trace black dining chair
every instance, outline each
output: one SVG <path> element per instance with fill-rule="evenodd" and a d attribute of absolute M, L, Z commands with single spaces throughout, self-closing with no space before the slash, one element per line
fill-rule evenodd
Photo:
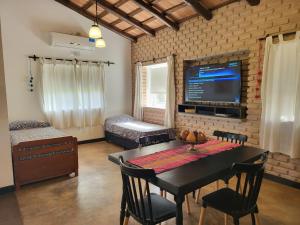
<path fill-rule="evenodd" d="M 162 134 L 154 135 L 144 136 L 140 138 L 139 137 L 139 141 L 140 147 L 141 147 L 157 144 L 165 142 L 169 142 L 170 140 L 169 134 L 168 133 L 164 133 Z"/>
<path fill-rule="evenodd" d="M 213 132 L 213 136 L 216 136 L 218 140 L 226 141 L 228 142 L 237 143 L 243 146 L 245 142 L 247 142 L 248 137 L 245 135 L 234 133 L 222 131 L 216 130 Z"/>
<path fill-rule="evenodd" d="M 170 201 L 154 193 L 150 193 L 149 182 L 153 179 L 155 179 L 156 175 L 153 169 L 143 169 L 131 167 L 125 164 L 122 157 L 120 160 L 120 165 L 122 177 L 123 185 L 123 195 L 125 195 L 126 203 L 127 206 L 126 211 L 124 225 L 128 225 L 129 217 L 132 216 L 135 220 L 144 225 L 154 225 L 170 219 L 176 217 L 176 205 Z M 146 182 L 146 195 L 143 194 L 142 182 Z"/>
<path fill-rule="evenodd" d="M 164 134 L 154 135 L 146 136 L 142 137 L 139 139 L 140 147 L 144 147 L 147 146 L 161 143 L 165 142 L 169 142 L 170 141 L 170 137 L 168 133 L 162 133 Z M 187 194 L 185 197 L 186 208 L 187 210 L 187 214 L 190 214 L 190 209 L 189 198 Z M 167 197 L 167 193 L 165 190 L 161 189 L 160 192 L 161 196 L 165 197 L 165 198 Z M 146 187 L 144 190 L 145 193 L 146 189 Z"/>
<path fill-rule="evenodd" d="M 261 185 L 264 173 L 265 165 L 267 158 L 267 154 L 266 152 L 258 162 L 252 164 L 246 163 L 239 163 L 233 164 L 232 168 L 232 172 L 237 175 L 237 181 L 236 185 L 235 190 L 231 189 L 227 187 L 214 192 L 207 195 L 202 198 L 202 205 L 200 213 L 199 225 L 203 225 L 204 223 L 205 212 L 207 207 L 211 207 L 224 213 L 225 215 L 225 225 L 227 225 L 227 220 L 228 215 L 232 216 L 235 225 L 239 225 L 239 219 L 247 215 L 251 214 L 252 225 L 259 225 L 258 212 L 257 200 L 259 195 Z M 243 184 L 242 193 L 238 192 L 242 183 Z M 242 179 L 242 174 L 244 174 L 246 178 Z"/>
<path fill-rule="evenodd" d="M 143 147 L 152 145 L 161 143 L 170 141 L 169 136 L 170 135 L 166 133 L 162 133 L 164 134 L 154 135 L 144 136 L 139 138 L 139 147 Z M 166 196 L 166 192 L 164 192 L 161 188 L 161 196 Z M 145 195 L 146 188 L 144 189 L 144 193 Z"/>
<path fill-rule="evenodd" d="M 213 136 L 216 136 L 218 141 L 219 140 L 220 140 L 228 142 L 240 144 L 242 146 L 244 146 L 244 143 L 247 142 L 248 138 L 248 136 L 246 135 L 228 132 L 216 130 L 213 132 Z M 229 174 L 222 178 L 221 179 L 225 184 L 227 188 L 229 184 L 229 180 L 235 175 L 229 173 Z M 200 189 L 198 189 L 195 200 L 196 203 L 198 203 L 200 198 Z M 217 190 L 218 190 L 220 185 L 218 180 L 217 182 L 216 180 Z"/>
<path fill-rule="evenodd" d="M 226 141 L 228 142 L 240 144 L 242 146 L 244 146 L 244 143 L 248 140 L 248 136 L 246 135 L 239 134 L 235 133 L 221 131 L 215 130 L 217 131 L 214 131 L 213 135 L 217 137 L 218 140 Z M 228 187 L 229 181 L 229 180 L 235 175 L 229 174 L 228 175 L 221 179 L 222 180 L 223 180 L 227 188 Z M 217 180 L 217 189 L 219 189 L 219 183 Z"/>

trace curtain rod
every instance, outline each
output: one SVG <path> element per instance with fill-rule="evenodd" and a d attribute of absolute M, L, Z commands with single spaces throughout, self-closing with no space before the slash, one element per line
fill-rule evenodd
<path fill-rule="evenodd" d="M 74 60 L 77 62 L 78 61 L 84 62 L 99 63 L 103 63 L 108 65 L 109 66 L 116 63 L 109 61 L 95 61 L 83 60 L 79 60 L 75 58 L 76 59 L 68 59 L 58 58 L 46 57 L 42 57 L 49 60 L 55 59 L 56 60 L 70 61 L 70 62 Z M 40 58 L 42 58 L 35 55 L 32 56 L 28 56 L 28 58 L 33 59 L 35 60 L 33 61 L 35 61 Z"/>
<path fill-rule="evenodd" d="M 165 57 L 160 57 L 151 59 L 151 60 L 137 61 L 133 64 L 135 64 L 139 62 L 143 63 L 150 62 L 155 62 L 155 61 L 167 58 L 169 56 L 163 56 Z M 170 54 L 175 57 L 178 55 L 174 54 Z"/>
<path fill-rule="evenodd" d="M 272 37 L 275 36 L 282 34 L 283 35 L 289 35 L 294 34 L 299 30 L 291 30 L 283 33 L 279 33 L 281 32 L 267 34 L 263 36 L 258 38 L 258 40 L 263 40 L 270 36 Z"/>

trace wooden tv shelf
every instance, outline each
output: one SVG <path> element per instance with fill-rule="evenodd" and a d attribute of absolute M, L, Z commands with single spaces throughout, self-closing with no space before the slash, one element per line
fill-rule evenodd
<path fill-rule="evenodd" d="M 217 105 L 191 104 L 179 104 L 178 107 L 178 112 L 182 113 L 193 114 L 211 116 L 226 118 L 239 119 L 245 119 L 246 117 L 246 107 L 244 106 L 230 106 L 226 105 L 226 106 Z"/>

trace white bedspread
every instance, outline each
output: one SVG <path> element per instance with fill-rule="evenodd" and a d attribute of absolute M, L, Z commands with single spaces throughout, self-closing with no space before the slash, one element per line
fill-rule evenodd
<path fill-rule="evenodd" d="M 129 121 L 127 122 L 121 122 L 116 124 L 120 127 L 121 127 L 134 130 L 140 132 L 149 132 L 161 130 L 165 130 L 167 128 L 156 124 L 152 124 L 140 121 Z"/>
<path fill-rule="evenodd" d="M 154 135 L 165 134 L 169 134 L 170 139 L 174 139 L 175 137 L 175 130 L 160 125 L 148 123 L 137 120 L 134 118 L 130 116 L 126 115 L 119 115 L 121 116 L 117 116 L 109 118 L 105 121 L 105 130 L 123 137 L 126 138 L 136 141 L 138 144 L 140 136 L 141 137 Z"/>
<path fill-rule="evenodd" d="M 12 146 L 16 145 L 22 142 L 34 141 L 39 140 L 56 138 L 69 136 L 64 133 L 52 127 L 46 127 L 44 128 L 38 128 L 30 129 L 16 130 L 10 131 L 11 137 L 11 142 Z"/>

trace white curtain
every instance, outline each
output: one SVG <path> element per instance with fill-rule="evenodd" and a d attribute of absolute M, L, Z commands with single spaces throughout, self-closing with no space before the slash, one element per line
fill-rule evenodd
<path fill-rule="evenodd" d="M 133 115 L 136 119 L 141 120 L 143 120 L 143 102 L 142 95 L 143 97 L 142 82 L 142 64 L 143 63 L 139 62 L 135 64 L 137 65 L 136 66 L 135 71 L 136 69 L 135 78 L 135 86 L 134 105 Z"/>
<path fill-rule="evenodd" d="M 175 100 L 176 96 L 175 87 L 175 75 L 174 70 L 175 72 L 174 63 L 174 56 L 168 56 L 167 59 L 168 70 L 167 75 L 167 79 L 166 98 L 166 103 L 164 119 L 164 126 L 165 126 L 169 128 L 174 128 L 175 126 Z"/>
<path fill-rule="evenodd" d="M 294 158 L 300 157 L 300 32 L 297 32 L 295 39 L 288 41 L 284 41 L 282 35 L 279 35 L 279 43 L 274 45 L 272 37 L 268 37 L 266 41 L 263 70 L 262 93 L 262 110 L 260 134 L 260 142 L 262 147 L 271 151 L 286 154 Z"/>
<path fill-rule="evenodd" d="M 105 77 L 103 64 L 79 62 L 78 63 L 66 61 L 44 60 L 42 60 L 41 91 L 41 95 L 43 110 L 48 120 L 54 127 L 63 129 L 64 128 L 78 127 L 79 128 L 96 126 L 102 124 L 102 117 L 104 113 L 104 77 Z"/>

